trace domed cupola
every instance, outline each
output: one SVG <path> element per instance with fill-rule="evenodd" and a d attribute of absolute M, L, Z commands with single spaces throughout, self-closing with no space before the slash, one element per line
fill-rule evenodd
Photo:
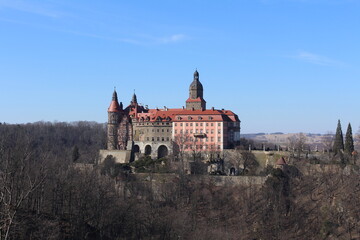
<path fill-rule="evenodd" d="M 193 81 L 190 85 L 189 90 L 189 98 L 194 99 L 199 98 L 197 97 L 203 98 L 203 87 L 200 81 L 199 80 L 199 74 L 197 70 L 194 73 L 194 77 Z"/>
<path fill-rule="evenodd" d="M 194 78 L 189 88 L 189 97 L 187 101 L 186 102 L 186 107 L 188 110 L 193 109 L 200 109 L 205 110 L 206 108 L 206 102 L 203 98 L 203 87 L 200 81 L 199 80 L 199 72 L 196 70 L 194 73 Z"/>

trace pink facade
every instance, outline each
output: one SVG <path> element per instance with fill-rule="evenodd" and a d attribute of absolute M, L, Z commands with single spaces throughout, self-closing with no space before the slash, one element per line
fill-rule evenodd
<path fill-rule="evenodd" d="M 184 145 L 183 150 L 186 151 L 220 151 L 226 148 L 231 148 L 239 139 L 240 122 L 235 114 L 231 111 L 219 110 L 214 110 L 192 111 L 184 110 L 178 113 L 173 121 L 173 129 L 172 134 L 174 141 L 179 144 Z"/>

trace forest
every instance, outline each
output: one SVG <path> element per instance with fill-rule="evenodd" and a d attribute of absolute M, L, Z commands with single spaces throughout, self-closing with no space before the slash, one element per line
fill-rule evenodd
<path fill-rule="evenodd" d="M 244 239 L 360 239 L 360 193 L 359 170 L 357 165 L 351 166 L 353 170 L 349 172 L 343 171 L 302 175 L 300 170 L 305 160 L 300 158 L 288 169 L 270 169 L 264 186 L 236 186 L 232 185 L 218 186 L 215 182 L 202 180 L 192 175 L 187 175 L 180 171 L 172 173 L 171 181 L 163 181 L 155 190 L 152 182 L 139 180 L 138 176 L 125 170 L 112 174 L 106 171 L 106 166 L 97 165 L 98 150 L 105 148 L 106 138 L 106 125 L 90 122 L 62 123 L 37 122 L 30 124 L 0 124 L 0 239 Z"/>

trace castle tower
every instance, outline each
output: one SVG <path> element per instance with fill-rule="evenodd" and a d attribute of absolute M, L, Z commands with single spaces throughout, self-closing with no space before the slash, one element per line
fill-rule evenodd
<path fill-rule="evenodd" d="M 197 70 L 194 73 L 194 77 L 193 81 L 190 85 L 189 90 L 189 97 L 186 101 L 186 109 L 189 110 L 193 110 L 191 109 L 198 110 L 205 110 L 206 108 L 206 102 L 203 98 L 203 87 L 200 81 L 199 80 L 199 74 Z"/>
<path fill-rule="evenodd" d="M 116 90 L 114 90 L 111 103 L 108 109 L 108 114 L 107 135 L 107 149 L 109 150 L 113 150 L 118 149 L 118 128 L 120 121 L 120 113 L 122 110 L 122 105 L 123 104 L 119 105 Z"/>

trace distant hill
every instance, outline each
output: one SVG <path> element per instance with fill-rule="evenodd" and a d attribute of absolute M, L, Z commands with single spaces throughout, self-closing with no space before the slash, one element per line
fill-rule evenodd
<path fill-rule="evenodd" d="M 280 146 L 285 147 L 288 145 L 289 139 L 293 138 L 294 136 L 295 138 L 298 133 L 288 133 L 277 132 L 273 133 L 268 133 L 270 134 L 262 133 L 258 133 L 242 134 L 241 137 L 244 138 L 248 139 L 253 140 L 259 143 L 264 143 L 275 144 Z M 329 141 L 331 142 L 331 138 L 335 136 L 332 134 L 328 134 L 308 133 L 304 133 L 306 137 L 306 144 L 308 144 L 309 145 L 311 149 L 315 149 L 322 150 L 325 148 L 325 145 L 330 146 L 332 145 Z"/>

